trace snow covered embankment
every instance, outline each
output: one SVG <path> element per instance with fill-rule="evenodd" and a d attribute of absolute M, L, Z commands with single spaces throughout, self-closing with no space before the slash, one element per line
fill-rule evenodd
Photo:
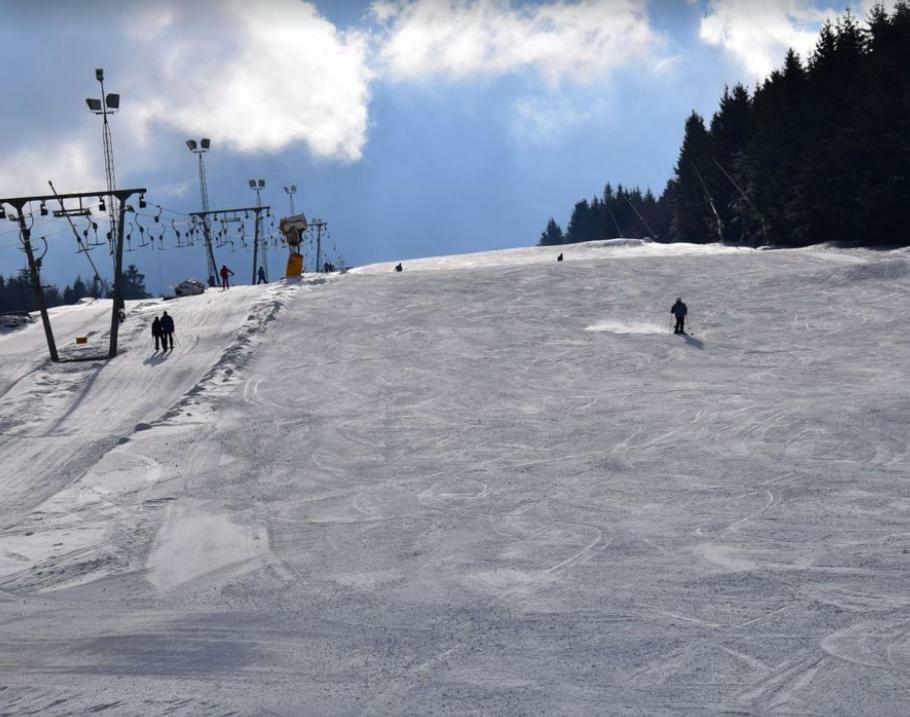
<path fill-rule="evenodd" d="M 0 459 L 7 476 L 0 486 L 0 591 L 58 589 L 121 570 L 135 569 L 149 532 L 161 519 L 148 510 L 158 502 L 148 495 L 161 481 L 183 472 L 180 464 L 164 466 L 158 461 L 161 452 L 136 450 L 136 439 L 151 428 L 212 411 L 205 403 L 234 386 L 266 327 L 275 317 L 285 299 L 301 286 L 278 284 L 267 288 L 241 287 L 168 302 L 158 301 L 130 302 L 121 338 L 121 354 L 113 361 L 52 364 L 45 360 L 46 350 L 40 324 L 0 338 L 0 396 L 0 427 L 3 437 Z M 65 346 L 77 335 L 87 335 L 96 343 L 104 345 L 111 303 L 104 301 L 52 310 L 51 317 L 58 342 Z M 167 353 L 153 351 L 150 329 L 151 318 L 165 309 L 176 318 L 176 349 Z"/>

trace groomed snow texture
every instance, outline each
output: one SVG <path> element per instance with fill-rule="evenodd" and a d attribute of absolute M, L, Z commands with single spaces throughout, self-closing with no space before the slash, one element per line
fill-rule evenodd
<path fill-rule="evenodd" d="M 0 336 L 0 714 L 100 715 L 502 715 L 910 714 L 910 380 L 910 255 L 836 250 L 752 251 L 628 241 L 564 247 L 566 261 L 557 264 L 554 249 L 532 249 L 406 262 L 401 274 L 382 264 L 343 275 L 130 304 L 117 360 L 49 364 L 40 323 Z M 89 335 L 89 349 L 104 348 L 110 304 L 91 303 L 52 311 L 58 341 L 72 356 L 75 336 Z M 177 348 L 167 356 L 152 353 L 149 323 L 164 308 L 177 322 Z M 679 295 L 690 305 L 690 338 L 668 335 L 670 304 Z"/>

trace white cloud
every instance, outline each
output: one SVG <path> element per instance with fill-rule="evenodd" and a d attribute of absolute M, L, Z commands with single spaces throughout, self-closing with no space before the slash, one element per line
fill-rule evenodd
<path fill-rule="evenodd" d="M 498 76 L 528 69 L 535 70 L 553 85 L 564 79 L 602 79 L 617 67 L 634 60 L 657 64 L 656 51 L 663 39 L 650 28 L 644 0 L 587 0 L 520 5 L 504 0 L 383 0 L 372 5 L 374 17 L 384 25 L 379 52 L 380 67 L 396 80 L 418 80 L 441 76 L 459 79 L 474 76 Z"/>
<path fill-rule="evenodd" d="M 179 146 L 162 153 L 162 132 L 179 132 L 186 137 L 211 137 L 216 147 L 242 152 L 277 151 L 294 144 L 304 144 L 315 157 L 349 162 L 359 160 L 367 139 L 370 73 L 368 37 L 363 31 L 342 32 L 322 16 L 311 3 L 294 0 L 271 0 L 267 3 L 245 4 L 238 0 L 198 0 L 190 4 L 171 0 L 153 5 L 124 5 L 109 19 L 125 42 L 107 53 L 107 90 L 123 93 L 122 111 L 111 120 L 118 182 L 123 187 L 122 178 L 159 170 L 174 158 L 184 159 Z M 69 130 L 55 127 L 52 116 L 35 115 L 0 159 L 0 194 L 47 193 L 49 178 L 63 191 L 105 186 L 100 122 L 78 107 L 73 97 L 66 97 L 62 110 L 77 109 Z M 76 53 L 86 94 L 93 92 L 92 69 L 98 58 L 93 47 L 104 44 L 110 28 L 102 22 L 85 25 Z M 59 22 L 69 29 L 74 18 L 64 17 Z"/>
<path fill-rule="evenodd" d="M 99 174 L 96 170 L 100 148 L 93 153 L 87 140 L 74 137 L 65 140 L 37 142 L 30 147 L 15 150 L 5 155 L 0 163 L 0 196 L 22 196 L 34 194 L 47 195 L 52 193 L 47 180 L 53 181 L 58 192 L 65 193 L 78 188 L 97 184 Z"/>
<path fill-rule="evenodd" d="M 138 65 L 132 84 L 143 88 L 143 98 L 131 102 L 141 135 L 157 124 L 170 126 L 192 136 L 206 136 L 239 152 L 276 151 L 296 142 L 304 142 L 315 156 L 350 161 L 359 160 L 367 138 L 370 71 L 368 64 L 369 50 L 366 35 L 358 31 L 342 32 L 320 15 L 313 4 L 296 0 L 281 0 L 252 4 L 233 0 L 227 3 L 175 4 L 143 12 L 143 21 L 136 24 L 151 29 L 135 36 L 136 51 L 147 60 Z"/>
<path fill-rule="evenodd" d="M 521 97 L 513 103 L 510 119 L 510 129 L 512 138 L 520 144 L 535 146 L 551 146 L 556 144 L 598 115 L 602 116 L 606 111 L 603 101 L 588 103 L 582 107 L 568 98 L 552 94 L 550 95 Z"/>
<path fill-rule="evenodd" d="M 710 0 L 700 27 L 700 38 L 709 44 L 720 47 L 737 61 L 750 75 L 752 79 L 761 79 L 782 64 L 787 50 L 792 47 L 804 59 L 808 57 L 815 45 L 820 27 L 828 17 L 835 17 L 837 13 L 830 9 L 816 9 L 809 0 Z"/>

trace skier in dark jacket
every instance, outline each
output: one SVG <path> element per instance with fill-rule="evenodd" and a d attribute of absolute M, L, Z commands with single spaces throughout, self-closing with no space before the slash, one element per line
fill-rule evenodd
<path fill-rule="evenodd" d="M 260 266 L 258 269 L 257 277 L 257 285 L 261 283 L 268 283 L 264 267 Z"/>
<path fill-rule="evenodd" d="M 152 334 L 154 338 L 155 344 L 155 351 L 157 352 L 159 349 L 159 344 L 162 340 L 161 331 L 161 323 L 160 318 L 156 316 L 153 320 L 151 327 Z"/>
<path fill-rule="evenodd" d="M 226 291 L 229 287 L 229 281 L 228 277 L 235 274 L 225 265 L 223 265 L 220 270 L 220 274 L 222 282 L 222 289 Z"/>
<path fill-rule="evenodd" d="M 687 314 L 687 307 L 685 303 L 683 303 L 681 298 L 677 298 L 675 303 L 669 312 L 674 315 L 676 319 L 676 324 L 674 330 L 674 334 L 679 334 L 686 335 L 684 328 L 685 321 Z"/>
<path fill-rule="evenodd" d="M 173 350 L 174 344 L 173 333 L 174 335 L 174 323 L 172 318 L 165 310 L 160 320 L 160 329 L 162 340 L 162 349 L 166 350 L 170 349 Z"/>

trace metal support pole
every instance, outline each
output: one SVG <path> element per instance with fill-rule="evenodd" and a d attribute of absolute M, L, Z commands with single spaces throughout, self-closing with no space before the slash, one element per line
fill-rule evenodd
<path fill-rule="evenodd" d="M 124 238 L 123 234 L 125 203 L 121 201 L 119 205 L 119 213 L 118 232 L 115 238 L 114 263 L 114 272 L 113 303 L 110 338 L 109 358 L 113 358 L 117 355 L 119 324 L 120 324 L 119 311 L 124 305 L 124 285 L 122 269 L 123 251 Z"/>
<path fill-rule="evenodd" d="M 261 215 L 258 209 L 255 213 L 254 245 L 253 248 L 253 263 L 251 284 L 255 286 L 257 281 L 258 254 L 260 227 L 260 219 Z"/>
<path fill-rule="evenodd" d="M 737 190 L 743 198 L 749 205 L 758 217 L 762 226 L 762 229 L 766 242 L 769 242 L 769 233 L 767 223 L 764 217 L 745 192 L 739 185 L 717 160 L 713 159 L 715 164 Z"/>
<path fill-rule="evenodd" d="M 29 266 L 31 280 L 36 292 L 36 296 L 51 359 L 54 362 L 58 362 L 59 358 L 47 310 L 46 302 L 40 280 L 40 273 L 38 265 L 35 259 L 31 243 L 30 230 L 25 221 L 24 210 L 25 204 L 17 205 L 19 227 L 22 235 L 22 239 Z"/>
<path fill-rule="evenodd" d="M 110 222 L 111 242 L 116 241 L 117 229 L 116 197 L 114 193 L 116 189 L 116 183 L 111 133 L 108 118 L 109 111 L 105 94 L 103 76 L 99 80 L 101 88 L 101 95 L 103 126 L 103 141 L 105 160 L 105 167 L 108 195 L 108 209 Z M 109 246 L 113 253 L 114 247 Z"/>
<path fill-rule="evenodd" d="M 723 243 L 724 239 L 723 234 L 723 223 L 716 208 L 712 197 L 696 165 L 693 160 L 692 166 L 703 189 L 707 203 L 714 215 L 716 222 L 716 227 L 720 244 Z"/>
<path fill-rule="evenodd" d="M 315 269 L 316 273 L 322 273 L 321 260 L 321 234 L 324 223 L 320 221 L 317 224 L 317 242 L 316 265 Z"/>
<path fill-rule="evenodd" d="M 625 199 L 634 212 L 651 235 L 656 239 L 658 238 L 656 234 L 647 223 L 645 219 L 630 200 L 627 198 Z"/>
<path fill-rule="evenodd" d="M 217 267 L 214 255 L 211 237 L 210 225 L 208 215 L 203 215 L 203 232 L 207 259 L 208 271 L 208 280 L 210 288 L 216 286 L 216 279 Z M 203 156 L 203 152 L 198 152 L 198 168 L 202 206 L 203 212 L 208 212 L 209 204 L 207 190 L 207 180 Z"/>

